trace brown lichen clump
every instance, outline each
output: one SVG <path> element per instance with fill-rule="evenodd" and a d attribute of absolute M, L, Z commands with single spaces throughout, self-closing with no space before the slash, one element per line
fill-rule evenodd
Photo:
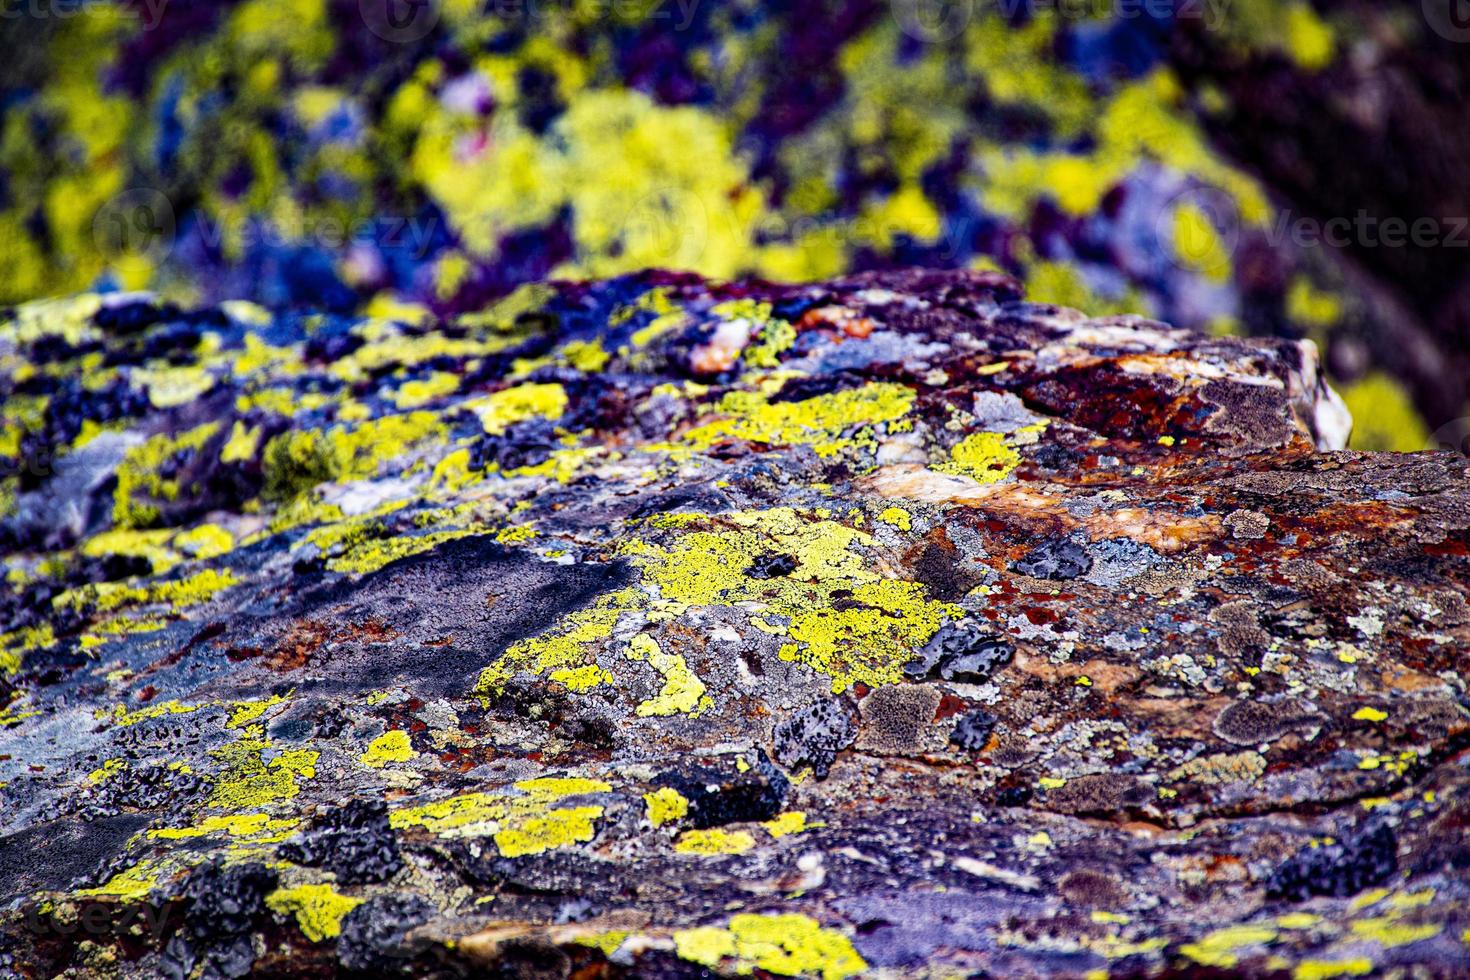
<path fill-rule="evenodd" d="M 49 470 L 6 479 L 2 531 L 8 574 L 0 681 L 0 973 L 29 976 L 425 974 L 436 970 L 581 975 L 956 973 L 1134 976 L 1200 971 L 1328 977 L 1402 968 L 1445 977 L 1470 971 L 1465 676 L 1470 630 L 1470 465 L 1456 454 L 1377 455 L 1343 451 L 1347 421 L 1308 344 L 1210 339 L 1134 317 L 1095 318 L 1022 300 L 1013 282 L 995 274 L 899 272 L 793 287 L 662 274 L 535 286 L 480 314 L 439 323 L 273 316 L 254 308 L 118 312 L 147 298 L 90 298 L 20 307 L 0 327 L 12 458 L 48 441 L 64 448 Z"/>

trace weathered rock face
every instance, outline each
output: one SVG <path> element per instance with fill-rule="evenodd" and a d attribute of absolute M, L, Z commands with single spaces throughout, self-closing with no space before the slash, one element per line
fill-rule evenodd
<path fill-rule="evenodd" d="M 1444 977 L 1470 971 L 1465 686 L 1470 483 L 1462 456 L 1344 453 L 1347 422 L 1307 346 L 1208 339 L 1137 318 L 1094 319 L 1027 302 L 999 275 L 905 273 L 788 288 L 660 275 L 525 288 L 488 313 L 437 325 L 270 316 L 245 304 L 194 313 L 98 298 L 22 306 L 0 334 L 15 455 L 36 464 L 45 445 L 68 450 L 9 479 L 0 760 L 0 972 L 37 976 L 427 974 L 489 968 L 539 976 L 593 969 L 638 976 L 754 971 L 839 977 L 876 970 L 1075 976 L 1199 970 L 1332 977 L 1406 965 Z"/>

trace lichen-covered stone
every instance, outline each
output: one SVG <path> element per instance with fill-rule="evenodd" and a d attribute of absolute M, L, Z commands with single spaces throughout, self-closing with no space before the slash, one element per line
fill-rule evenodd
<path fill-rule="evenodd" d="M 7 588 L 0 602 L 0 972 L 27 977 L 495 973 L 505 975 L 908 974 L 1083 975 L 1462 973 L 1470 970 L 1465 677 L 1470 631 L 1470 465 L 1458 454 L 1374 455 L 1341 450 L 1347 423 L 1307 344 L 1208 338 L 1130 316 L 1100 319 L 1024 301 L 999 274 L 907 272 L 787 286 L 659 274 L 531 287 L 480 313 L 434 322 L 277 315 L 243 304 L 189 313 L 142 297 L 79 297 L 22 306 L 0 323 L 0 376 L 20 447 L 58 438 L 54 464 L 0 483 Z"/>

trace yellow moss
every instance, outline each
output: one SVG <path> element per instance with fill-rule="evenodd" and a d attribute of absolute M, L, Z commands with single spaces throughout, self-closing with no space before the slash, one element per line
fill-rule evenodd
<path fill-rule="evenodd" d="M 701 855 L 717 855 L 745 853 L 755 847 L 756 842 L 754 837 L 746 831 L 730 831 L 720 828 L 702 830 L 694 829 L 684 831 L 674 843 L 674 850 L 679 853 Z"/>
<path fill-rule="evenodd" d="M 408 381 L 399 386 L 392 396 L 395 404 L 400 410 L 416 408 L 453 393 L 458 390 L 460 379 L 458 375 L 447 372 L 432 372 L 427 378 Z"/>
<path fill-rule="evenodd" d="M 1387 719 L 1388 715 L 1386 712 L 1370 707 L 1364 707 L 1355 712 L 1352 716 L 1353 720 L 1358 720 L 1374 722 L 1379 722 Z"/>
<path fill-rule="evenodd" d="M 339 894 L 328 884 L 303 884 L 287 888 L 279 888 L 265 897 L 266 906 L 278 914 L 293 916 L 305 937 L 314 943 L 340 936 L 342 917 L 362 903 L 362 899 Z"/>
<path fill-rule="evenodd" d="M 784 976 L 816 974 L 827 980 L 841 980 L 869 969 L 847 937 L 837 930 L 824 928 L 816 920 L 801 914 L 756 915 L 743 914 L 732 917 L 726 928 L 706 927 L 675 931 L 674 935 L 675 949 L 680 958 L 712 968 L 719 968 L 725 959 L 735 959 L 735 972 L 747 974 L 757 969 Z"/>
<path fill-rule="evenodd" d="M 387 731 L 373 740 L 359 757 L 360 763 L 373 768 L 383 768 L 393 762 L 405 762 L 410 760 L 416 755 L 410 744 L 409 734 L 405 731 L 396 729 Z"/>
<path fill-rule="evenodd" d="M 643 795 L 649 820 L 655 828 L 682 818 L 688 813 L 688 800 L 674 788 L 665 787 Z"/>

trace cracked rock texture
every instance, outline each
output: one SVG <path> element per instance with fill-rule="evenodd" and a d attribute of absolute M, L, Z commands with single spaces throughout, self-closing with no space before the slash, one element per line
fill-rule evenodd
<path fill-rule="evenodd" d="M 276 314 L 242 302 L 189 311 L 130 294 L 23 304 L 0 327 L 6 458 L 1 529 L 8 583 L 0 608 L 0 974 L 28 977 L 451 976 L 917 975 L 1049 976 L 1466 974 L 1470 969 L 1465 676 L 1470 629 L 1470 464 L 1458 454 L 1378 455 L 1343 451 L 1349 423 L 1307 343 L 1207 338 L 1136 317 L 1097 318 L 1025 301 L 1001 274 L 893 272 L 802 286 L 714 282 L 668 273 L 522 287 L 488 310 L 444 321 Z"/>

